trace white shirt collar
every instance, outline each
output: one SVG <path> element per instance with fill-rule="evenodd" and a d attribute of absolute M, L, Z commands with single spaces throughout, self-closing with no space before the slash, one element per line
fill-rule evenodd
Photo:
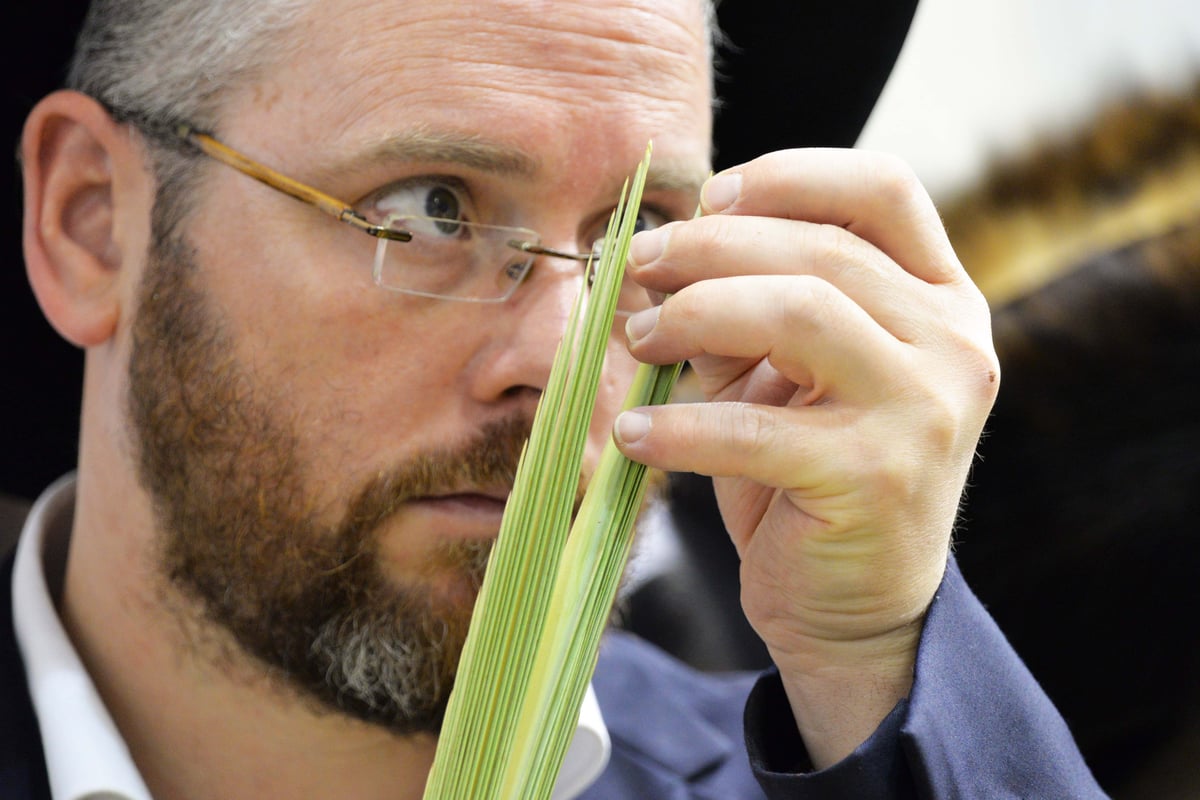
<path fill-rule="evenodd" d="M 126 800 L 150 800 L 150 795 L 112 719 L 63 628 L 49 591 L 43 560 L 51 550 L 65 555 L 74 509 L 74 479 L 70 475 L 54 484 L 38 499 L 26 521 L 15 560 L 13 586 L 13 606 L 17 640 L 24 659 L 32 702 L 39 719 L 52 797 L 56 800 L 77 800 L 107 798 Z M 62 565 L 46 565 L 61 572 Z"/>
<path fill-rule="evenodd" d="M 69 475 L 48 488 L 33 506 L 22 532 L 14 566 L 13 603 L 17 641 L 24 660 L 32 702 L 39 720 L 53 800 L 152 800 L 115 725 L 61 623 L 47 583 L 47 572 L 61 572 L 63 564 L 53 562 L 54 555 L 65 556 L 74 511 L 75 478 Z M 610 758 L 611 744 L 593 689 L 589 684 L 581 709 L 579 723 L 553 791 L 552 800 L 572 800 L 598 778 Z"/>

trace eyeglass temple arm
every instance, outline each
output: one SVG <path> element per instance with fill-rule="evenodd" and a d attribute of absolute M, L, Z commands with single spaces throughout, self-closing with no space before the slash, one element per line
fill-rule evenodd
<path fill-rule="evenodd" d="M 305 184 L 296 181 L 232 149 L 210 136 L 196 131 L 187 125 L 180 125 L 176 130 L 177 135 L 211 157 L 270 187 L 311 205 L 375 237 L 399 241 L 411 241 L 412 233 L 371 224 L 348 204 Z"/>

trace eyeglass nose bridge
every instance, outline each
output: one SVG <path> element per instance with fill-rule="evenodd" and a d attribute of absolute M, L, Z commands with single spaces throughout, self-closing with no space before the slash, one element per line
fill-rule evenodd
<path fill-rule="evenodd" d="M 517 240 L 509 240 L 508 245 L 523 252 L 535 255 L 543 255 L 575 261 L 584 265 L 584 276 L 586 285 L 590 287 L 594 283 L 595 277 L 595 270 L 598 266 L 600 241 L 598 241 L 591 253 L 582 253 L 566 251 L 549 247 L 533 242 Z"/>
<path fill-rule="evenodd" d="M 578 253 L 560 250 L 548 247 L 532 242 L 517 240 L 509 240 L 508 246 L 533 255 L 544 255 L 576 261 L 583 264 L 585 285 L 590 288 L 596 280 L 596 275 L 600 262 L 600 254 L 604 239 L 598 239 L 594 244 L 594 249 L 592 253 Z M 614 314 L 617 319 L 625 319 L 637 312 L 641 308 L 622 308 L 619 304 Z M 532 269 L 531 263 L 526 269 L 523 280 Z M 647 293 L 646 297 L 651 298 L 652 293 Z M 658 302 L 663 298 L 659 297 Z"/>
<path fill-rule="evenodd" d="M 527 253 L 538 255 L 544 255 L 573 260 L 585 263 L 593 258 L 593 253 L 574 253 L 544 246 L 536 243 L 514 239 L 508 242 L 509 246 Z"/>

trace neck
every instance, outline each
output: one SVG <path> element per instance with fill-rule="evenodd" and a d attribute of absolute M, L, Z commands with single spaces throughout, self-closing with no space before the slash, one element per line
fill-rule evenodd
<path fill-rule="evenodd" d="M 163 800 L 178 798 L 326 798 L 334 796 L 404 800 L 421 796 L 436 744 L 434 736 L 401 737 L 334 712 L 318 711 L 211 629 L 186 602 L 156 578 L 151 553 L 153 521 L 145 495 L 137 486 L 113 486 L 114 479 L 94 470 L 85 472 L 94 482 L 79 484 L 75 520 L 60 607 L 65 626 L 154 797 Z M 136 502 L 123 501 L 119 519 L 104 498 L 137 498 Z"/>

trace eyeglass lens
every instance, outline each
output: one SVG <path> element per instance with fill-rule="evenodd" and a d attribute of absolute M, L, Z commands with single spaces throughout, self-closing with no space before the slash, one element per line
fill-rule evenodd
<path fill-rule="evenodd" d="M 403 217 L 389 216 L 383 223 L 388 227 L 409 232 L 413 237 L 407 242 L 378 239 L 373 266 L 374 280 L 383 288 L 423 296 L 481 302 L 499 302 L 508 298 L 528 273 L 535 257 L 519 249 L 523 245 L 541 245 L 539 234 L 529 229 L 487 225 L 440 218 L 413 216 Z M 623 284 L 618 301 L 618 310 L 626 315 L 651 306 L 651 300 L 646 291 L 628 278 Z"/>

